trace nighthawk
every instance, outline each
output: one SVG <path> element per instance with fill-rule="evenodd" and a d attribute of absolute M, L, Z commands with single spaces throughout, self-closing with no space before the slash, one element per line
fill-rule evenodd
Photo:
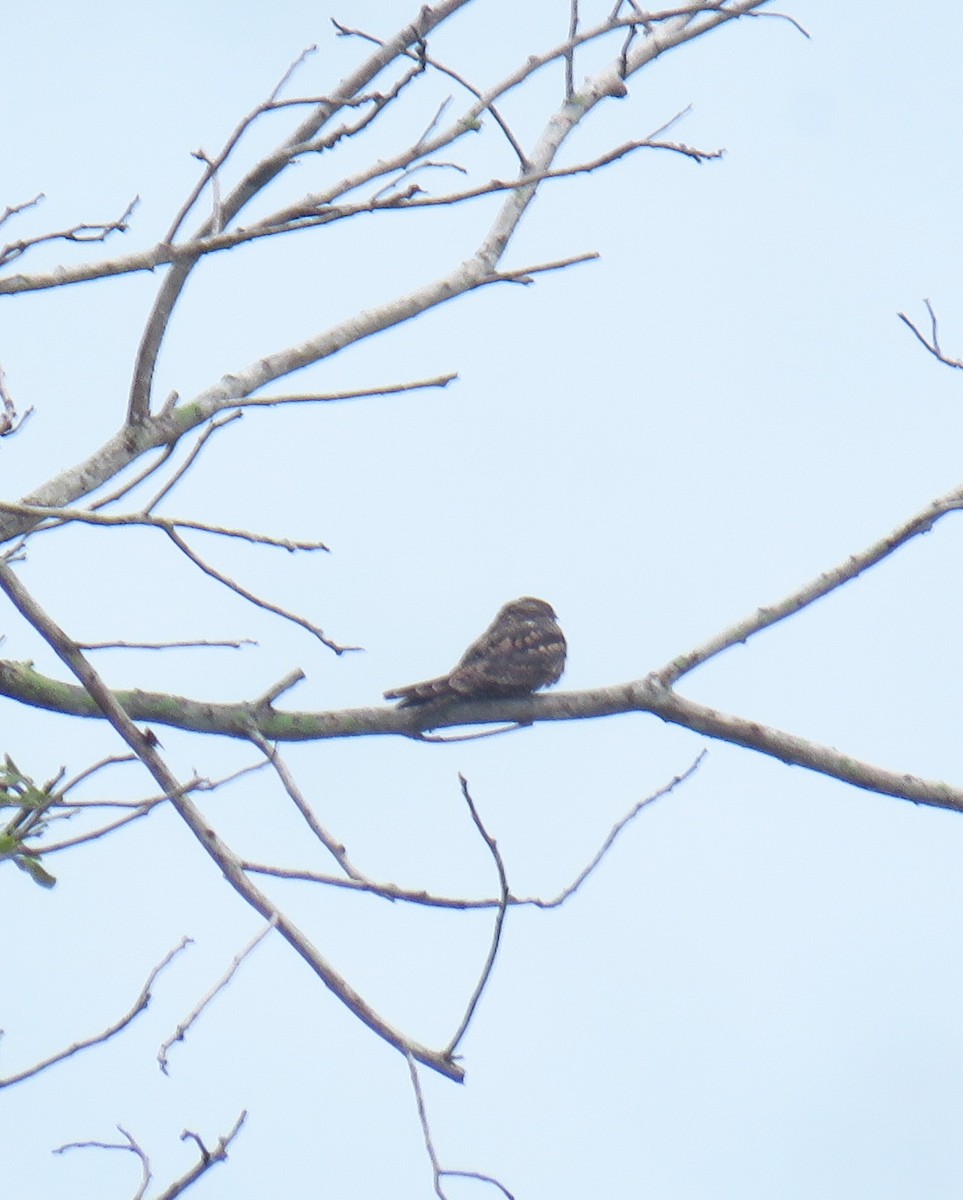
<path fill-rule="evenodd" d="M 399 707 L 422 705 L 442 700 L 495 698 L 527 695 L 557 682 L 563 671 L 566 653 L 566 640 L 558 624 L 554 610 L 546 601 L 532 597 L 523 597 L 504 605 L 488 628 L 466 651 L 456 666 L 446 675 L 427 681 L 393 689 L 384 693 L 386 699 L 399 701 Z"/>

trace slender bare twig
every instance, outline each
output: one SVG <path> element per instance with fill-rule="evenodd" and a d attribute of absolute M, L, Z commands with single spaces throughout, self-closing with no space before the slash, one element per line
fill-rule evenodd
<path fill-rule="evenodd" d="M 237 408 L 309 403 L 326 403 L 406 393 L 411 391 L 432 388 L 444 388 L 450 383 L 458 379 L 458 373 L 449 373 L 435 378 L 374 388 L 358 389 L 326 394 L 310 393 L 273 396 L 249 396 L 237 401 Z"/>
<path fill-rule="evenodd" d="M 565 167 L 540 170 L 529 168 L 516 179 L 493 178 L 483 183 L 434 196 L 417 187 L 396 195 L 383 195 L 396 181 L 390 183 L 373 195 L 354 202 L 334 203 L 336 194 L 353 191 L 367 180 L 360 177 L 343 181 L 327 194 L 307 197 L 298 204 L 264 219 L 261 225 L 248 226 L 243 232 L 251 237 L 258 236 L 258 231 L 280 233 L 326 225 L 367 213 L 406 211 L 410 209 L 453 206 L 488 195 L 513 191 L 517 188 L 594 172 L 640 150 L 647 149 L 669 150 L 700 162 L 722 158 L 723 150 L 703 151 L 680 143 L 660 141 L 651 136 L 627 142 L 590 160 Z M 378 176 L 402 170 L 402 177 L 415 168 L 381 161 L 377 172 Z"/>
<path fill-rule="evenodd" d="M 14 205 L 10 205 L 6 206 L 0 216 L 0 227 L 4 224 L 12 217 L 40 204 L 45 198 L 44 193 L 39 193 L 30 200 Z"/>
<path fill-rule="evenodd" d="M 441 1173 L 441 1177 L 473 1179 L 477 1181 L 490 1184 L 498 1189 L 507 1200 L 515 1200 L 514 1194 L 507 1189 L 497 1178 L 481 1172 L 451 1169 L 444 1169 Z"/>
<path fill-rule="evenodd" d="M 500 736 L 526 728 L 528 723 L 513 723 L 493 729 L 487 729 L 466 734 L 448 735 L 437 735 L 418 730 L 412 731 L 409 735 L 411 739 L 427 743 L 449 744 L 483 739 Z"/>
<path fill-rule="evenodd" d="M 784 13 L 771 11 L 755 12 L 746 15 L 756 18 L 761 18 L 766 17 L 784 20 L 790 24 L 801 34 L 808 40 L 811 40 L 811 35 L 799 21 L 790 15 Z"/>
<path fill-rule="evenodd" d="M 35 849 L 38 854 L 42 853 L 45 857 L 101 838 L 149 814 L 156 807 L 169 801 L 167 793 L 136 802 L 108 801 L 74 801 L 70 807 L 69 817 L 92 809 L 117 808 L 129 810 L 124 817 L 92 830 L 58 842 L 49 842 Z M 183 785 L 183 793 L 187 795 L 197 792 L 213 792 L 248 774 L 264 769 L 265 763 L 257 762 L 240 768 L 216 780 L 211 780 L 193 777 Z M 136 755 L 130 755 L 126 761 L 139 761 Z M 119 757 L 117 761 L 125 761 Z"/>
<path fill-rule="evenodd" d="M 416 1105 L 426 1149 L 433 1172 L 434 1188 L 436 1194 L 444 1200 L 444 1193 L 441 1189 L 440 1182 L 440 1163 L 433 1142 L 427 1118 L 427 1113 L 416 1062 L 410 1054 L 406 1056 L 416 1101 Z"/>
<path fill-rule="evenodd" d="M 442 1167 L 436 1151 L 427 1116 L 427 1110 L 416 1063 L 412 1056 L 408 1055 L 407 1060 L 425 1147 L 433 1173 L 433 1187 L 436 1195 L 442 1200 L 447 1200 L 447 1195 L 442 1186 L 443 1177 L 468 1178 L 489 1183 L 497 1187 L 508 1200 L 514 1200 L 513 1195 L 495 1178 L 478 1172 L 447 1169 Z"/>
<path fill-rule="evenodd" d="M 208 162 L 208 167 L 187 198 L 176 216 L 164 239 L 168 244 L 173 242 L 184 222 L 211 178 L 226 162 L 230 155 L 239 143 L 244 133 L 263 113 L 270 110 L 275 104 L 279 92 L 309 55 L 317 51 L 316 44 L 306 47 L 287 68 L 266 100 L 245 116 L 229 137 L 224 146 L 215 158 Z M 326 102 L 318 99 L 319 104 Z"/>
<path fill-rule="evenodd" d="M 407 188 L 402 194 L 398 190 L 403 182 L 412 178 L 417 174 L 435 170 L 454 171 L 463 175 L 467 175 L 468 171 L 456 163 L 431 160 L 424 160 L 413 164 L 404 170 L 395 178 L 390 180 L 372 195 L 371 200 L 373 204 L 386 197 L 390 197 L 391 203 L 396 205 L 401 201 L 405 201 L 425 191 L 419 186 Z"/>
<path fill-rule="evenodd" d="M 185 518 L 171 518 L 153 515 L 145 511 L 126 514 L 108 514 L 82 509 L 47 507 L 4 501 L 0 501 L 0 511 L 37 519 L 41 522 L 36 531 L 41 532 L 69 523 L 88 524 L 103 527 L 149 527 L 172 533 L 177 530 L 190 530 L 277 548 L 289 551 L 329 551 L 329 547 L 320 541 L 300 541 L 231 528 Z"/>
<path fill-rule="evenodd" d="M 263 693 L 255 702 L 255 708 L 260 709 L 271 707 L 280 696 L 293 688 L 306 678 L 303 670 L 297 668 L 289 672 Z"/>
<path fill-rule="evenodd" d="M 33 1076 L 87 1048 L 107 1041 L 122 1030 L 147 1008 L 152 997 L 152 987 L 158 975 L 168 966 L 175 956 L 191 944 L 191 938 L 184 937 L 151 971 L 139 994 L 130 1009 L 124 1016 L 100 1033 L 73 1044 L 65 1050 L 61 1051 L 22 1071 L 0 1079 L 0 1089 L 13 1085 Z"/>
<path fill-rule="evenodd" d="M 623 831 L 645 808 L 673 791 L 692 776 L 706 757 L 706 751 L 702 751 L 688 767 L 669 782 L 633 805 L 612 827 L 599 849 L 571 882 L 552 898 L 505 896 L 475 899 L 436 896 L 425 892 L 401 888 L 391 884 L 345 879 L 312 872 L 259 864 L 247 861 L 243 863 L 245 870 L 266 874 L 274 877 L 322 883 L 333 886 L 368 892 L 388 900 L 401 901 L 428 906 L 461 910 L 499 907 L 503 904 L 512 907 L 532 906 L 544 909 L 558 908 L 575 894 L 598 867 Z"/>
<path fill-rule="evenodd" d="M 387 106 L 396 101 L 406 88 L 425 71 L 425 64 L 421 56 L 416 56 L 416 66 L 405 72 L 385 93 L 378 92 L 369 94 L 370 107 L 360 115 L 354 123 L 345 123 L 322 137 L 312 139 L 302 144 L 290 147 L 289 152 L 292 158 L 307 153 L 319 153 L 332 150 L 339 142 L 356 136 L 368 127 L 381 113 Z M 352 104 L 343 107 L 354 107 Z"/>
<path fill-rule="evenodd" d="M 359 646 L 340 645 L 325 635 L 322 629 L 303 617 L 259 597 L 223 573 L 218 571 L 193 551 L 183 539 L 172 529 L 168 528 L 165 532 L 182 553 L 204 573 L 256 606 L 273 613 L 304 628 L 337 654 L 360 650 Z"/>
<path fill-rule="evenodd" d="M 106 642 L 78 642 L 79 648 L 86 651 L 97 651 L 117 649 L 134 650 L 160 650 L 193 648 L 223 648 L 240 649 L 246 646 L 258 646 L 256 639 L 244 638 L 234 639 L 204 639 L 155 642 L 142 642 L 121 640 Z"/>
<path fill-rule="evenodd" d="M 161 452 L 155 460 L 149 463 L 140 471 L 136 473 L 115 490 L 91 503 L 90 511 L 96 511 L 118 501 L 136 489 L 139 485 L 158 471 L 174 454 L 177 445 L 172 443 L 161 448 Z"/>
<path fill-rule="evenodd" d="M 120 1150 L 133 1153 L 139 1160 L 141 1167 L 141 1184 L 133 1195 L 132 1200 L 142 1200 L 152 1177 L 150 1163 L 146 1153 L 136 1140 L 128 1131 L 119 1124 L 116 1127 L 126 1140 L 124 1143 L 109 1143 L 96 1140 L 89 1140 L 78 1142 L 66 1143 L 54 1149 L 53 1153 L 64 1154 L 69 1150 L 86 1148 L 106 1150 Z"/>
<path fill-rule="evenodd" d="M 284 788 L 313 834 L 324 846 L 349 878 L 361 881 L 366 881 L 362 873 L 355 868 L 348 858 L 344 844 L 338 841 L 317 819 L 279 753 L 276 745 L 272 745 L 253 728 L 251 734 L 251 742 L 257 746 L 274 769 Z"/>
<path fill-rule="evenodd" d="M 157 806 L 166 802 L 167 796 L 162 796 L 140 803 L 123 816 L 95 829 L 58 841 L 36 847 L 36 853 L 43 855 L 45 859 L 51 855 L 98 840 L 146 816 Z M 72 812 L 83 811 L 84 805 L 75 804 Z"/>
<path fill-rule="evenodd" d="M 545 909 L 549 909 L 559 907 L 578 891 L 582 885 L 600 864 L 626 826 L 636 818 L 642 810 L 661 798 L 669 794 L 693 775 L 707 755 L 707 751 L 703 750 L 686 770 L 676 776 L 667 784 L 640 800 L 616 822 L 591 860 L 578 874 L 575 879 L 550 900 L 543 900 L 536 898 L 513 900 L 516 905 L 531 905 Z"/>
<path fill-rule="evenodd" d="M 241 965 L 261 942 L 277 925 L 278 915 L 273 913 L 265 925 L 233 959 L 229 967 L 222 977 L 201 999 L 183 1021 L 179 1022 L 173 1034 L 162 1043 L 158 1051 L 157 1058 L 161 1071 L 168 1075 L 168 1053 L 174 1044 L 184 1040 L 185 1035 L 212 1001 L 229 983 Z"/>
<path fill-rule="evenodd" d="M 175 306 L 190 274 L 201 256 L 194 254 L 186 258 L 170 271 L 162 284 L 142 337 L 132 377 L 128 410 L 128 425 L 135 426 L 147 420 L 150 414 L 152 384 L 156 360 Z M 318 105 L 273 154 L 260 161 L 223 200 L 220 210 L 223 224 L 227 225 L 258 194 L 289 165 L 293 156 L 315 137 L 339 109 L 340 104 Z M 373 52 L 364 63 L 342 81 L 335 93 L 336 98 L 353 99 L 366 88 L 402 50 L 425 37 L 429 31 L 464 4 L 467 0 L 442 0 L 433 7 L 424 6 L 417 17 L 383 47 Z M 213 230 L 212 222 L 205 222 L 192 240 L 210 235 Z"/>
<path fill-rule="evenodd" d="M 125 764 L 137 761 L 136 756 L 131 754 L 110 755 L 85 768 L 62 785 L 57 796 L 58 801 L 63 801 L 69 792 L 82 783 L 90 779 L 96 774 L 110 766 Z"/>
<path fill-rule="evenodd" d="M 62 240 L 78 243 L 93 242 L 103 242 L 114 232 L 126 232 L 129 227 L 129 219 L 140 201 L 138 197 L 134 197 L 120 217 L 112 222 L 92 224 L 79 224 L 67 229 L 18 240 L 0 248 L 0 267 L 4 267 L 23 255 L 33 247 L 48 242 Z"/>
<path fill-rule="evenodd" d="M 143 507 L 144 513 L 150 513 L 173 489 L 181 480 L 200 455 L 202 450 L 216 433 L 230 424 L 242 418 L 243 414 L 239 411 L 234 411 L 226 415 L 213 419 L 204 429 L 182 462 L 168 480 Z"/>
<path fill-rule="evenodd" d="M 460 74 L 430 55 L 424 50 L 424 61 L 434 69 L 455 81 L 477 99 L 481 101 L 483 93 Z M 518 141 L 494 104 L 488 103 L 484 106 L 499 127 L 514 151 L 523 169 L 527 166 L 527 159 Z M 348 28 L 331 19 L 340 36 L 355 36 L 378 45 L 384 45 L 381 40 L 360 30 Z M 405 54 L 411 57 L 414 52 L 406 49 Z"/>
<path fill-rule="evenodd" d="M 906 324 L 921 343 L 937 360 L 946 365 L 956 369 L 963 369 L 963 360 L 947 356 L 939 346 L 939 337 L 938 322 L 933 308 L 929 299 L 923 298 L 930 319 L 931 327 L 930 341 L 925 337 L 914 323 L 903 312 L 898 312 L 897 316 Z"/>
<path fill-rule="evenodd" d="M 447 1048 L 447 1053 L 452 1056 L 466 1032 L 492 972 L 500 943 L 510 892 L 505 866 L 496 842 L 486 830 L 471 796 L 466 778 L 459 773 L 460 787 L 470 813 L 472 820 L 490 852 L 496 868 L 499 884 L 499 901 L 488 955 L 463 1017 Z"/>

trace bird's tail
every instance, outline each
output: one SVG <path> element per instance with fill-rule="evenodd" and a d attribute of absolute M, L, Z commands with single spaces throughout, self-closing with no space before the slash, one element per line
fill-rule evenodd
<path fill-rule="evenodd" d="M 451 687 L 449 677 L 443 676 L 437 678 L 387 691 L 383 694 L 386 700 L 398 700 L 400 707 L 421 705 L 452 697 L 456 694 Z"/>

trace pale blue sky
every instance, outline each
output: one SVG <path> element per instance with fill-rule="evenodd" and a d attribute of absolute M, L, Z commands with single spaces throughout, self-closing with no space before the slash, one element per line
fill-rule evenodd
<path fill-rule="evenodd" d="M 691 103 L 675 137 L 726 156 L 705 166 L 655 152 L 543 189 L 508 256 L 513 267 L 598 250 L 602 260 L 520 286 L 479 292 L 300 374 L 291 388 L 354 388 L 458 371 L 446 392 L 250 414 L 215 441 L 163 511 L 329 543 L 334 553 L 316 560 L 203 542 L 216 565 L 367 651 L 337 659 L 309 637 L 203 582 L 159 535 L 70 531 L 35 538 L 21 578 L 76 639 L 253 636 L 250 650 L 99 656 L 109 681 L 221 700 L 253 698 L 295 666 L 308 674 L 289 704 L 313 710 L 377 703 L 383 689 L 446 669 L 507 598 L 531 592 L 551 600 L 569 637 L 569 689 L 634 679 L 871 543 L 963 478 L 963 377 L 930 359 L 894 315 L 935 303 L 948 353 L 962 355 L 960 85 L 963 9 L 939 0 L 913 21 L 901 7 L 796 1 L 788 8 L 813 38 L 776 19 L 747 20 L 670 55 L 633 80 L 630 99 L 601 105 L 564 153 L 568 163 L 649 132 Z M 510 912 L 497 970 L 464 1046 L 466 1086 L 423 1078 L 433 1130 L 444 1165 L 495 1174 L 520 1200 L 632 1195 L 668 1200 L 956 1200 L 963 1184 L 963 818 L 868 794 L 714 743 L 695 780 L 642 815 L 582 892 L 556 913 Z M 86 1199 L 134 1194 L 135 1161 L 91 1150 L 51 1156 L 61 1141 L 115 1139 L 118 1121 L 149 1150 L 159 1187 L 188 1167 L 185 1125 L 214 1142 L 246 1107 L 251 1114 L 229 1160 L 189 1194 L 212 1199 L 278 1195 L 417 1200 L 432 1189 L 403 1060 L 342 1010 L 280 940 L 265 942 L 159 1075 L 155 1051 L 259 926 L 170 812 L 157 812 L 125 833 L 49 862 L 60 883 L 47 894 L 10 867 L 0 873 L 5 965 L 0 976 L 1 1075 L 108 1024 L 135 996 L 150 968 L 186 932 L 197 943 L 159 983 L 151 1010 L 122 1038 L 0 1096 L 5 1196 Z M 5 61 L 3 207 L 46 192 L 44 206 L 10 226 L 9 238 L 118 215 L 135 193 L 142 201 L 115 254 L 153 245 L 198 174 L 191 150 L 213 151 L 307 44 L 320 45 L 291 90 L 323 93 L 358 59 L 359 45 L 331 37 L 327 16 L 386 35 L 416 11 L 405 1 L 101 4 L 69 23 L 60 4 L 11 2 L 0 15 Z M 490 894 L 494 871 L 458 796 L 463 771 L 520 893 L 553 895 L 579 871 L 623 811 L 691 764 L 705 740 L 642 716 L 548 727 L 446 748 L 387 739 L 289 747 L 284 754 L 319 814 L 371 876 L 452 894 Z M 951 518 L 861 579 L 684 680 L 683 694 L 898 769 L 957 782 L 962 774 L 961 525 Z M 430 280 L 473 252 L 496 210 L 488 199 L 454 212 L 388 214 L 210 259 L 188 286 L 159 365 L 158 395 L 190 393 L 349 314 Z M 145 275 L 3 301 L 0 362 L 31 423 L 0 447 L 7 499 L 81 458 L 120 425 L 137 337 L 160 278 Z M 456 1026 L 487 950 L 491 916 L 419 911 L 281 884 L 273 892 L 373 1006 L 424 1042 L 441 1045 Z M 476 0 L 430 47 L 482 86 L 566 33 L 567 3 Z M 205 800 L 208 816 L 239 853 L 298 866 L 325 866 L 276 784 L 263 774 Z M 1 749 L 40 779 L 119 749 L 107 728 L 3 705 Z M 243 746 L 158 730 L 176 773 L 217 776 L 257 757 Z M 379 154 L 422 131 L 450 86 L 433 79 L 353 154 Z M 525 140 L 536 135 L 560 92 L 557 70 L 506 110 Z M 55 659 L 5 610 L 3 654 L 62 676 Z M 512 167 L 490 130 L 457 151 L 482 180 Z M 341 169 L 308 157 L 272 195 L 299 195 Z M 143 772 L 126 767 L 96 793 L 126 798 L 153 793 Z M 24 272 L 104 255 L 62 246 L 23 261 Z M 289 127 L 279 114 L 251 145 L 264 150 Z M 482 1184 L 451 1184 L 451 1196 L 479 1195 Z"/>

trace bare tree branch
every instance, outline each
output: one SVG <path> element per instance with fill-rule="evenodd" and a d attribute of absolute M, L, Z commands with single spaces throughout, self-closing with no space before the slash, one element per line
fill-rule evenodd
<path fill-rule="evenodd" d="M 33 1076 L 87 1048 L 107 1041 L 125 1028 L 142 1012 L 147 1008 L 152 997 L 152 987 L 158 975 L 168 966 L 175 956 L 191 944 L 191 939 L 185 937 L 152 969 L 138 996 L 129 1010 L 124 1016 L 100 1033 L 73 1044 L 65 1050 L 61 1051 L 22 1071 L 0 1079 L 0 1089 L 13 1085 Z"/>
<path fill-rule="evenodd" d="M 172 529 L 168 528 L 165 532 L 181 552 L 203 572 L 257 607 L 273 613 L 305 629 L 338 655 L 347 652 L 362 649 L 357 646 L 339 644 L 325 635 L 322 629 L 305 618 L 262 598 L 245 588 L 230 577 L 214 568 L 189 547 L 187 543 Z"/>
<path fill-rule="evenodd" d="M 459 773 L 460 787 L 470 813 L 472 820 L 490 852 L 496 868 L 499 884 L 499 899 L 489 952 L 478 981 L 468 1004 L 463 1018 L 447 1047 L 448 1054 L 453 1055 L 466 1032 L 492 972 L 500 943 L 510 892 L 507 875 L 502 857 L 495 841 L 487 831 L 482 821 L 471 796 L 466 778 Z"/>
<path fill-rule="evenodd" d="M 247 1111 L 242 1111 L 228 1134 L 220 1137 L 213 1150 L 208 1150 L 197 1133 L 185 1129 L 181 1135 L 182 1140 L 193 1140 L 198 1147 L 199 1157 L 197 1164 L 156 1197 L 155 1200 L 173 1200 L 182 1195 L 204 1174 L 215 1164 L 226 1161 L 228 1149 L 240 1131 L 247 1117 Z"/>
<path fill-rule="evenodd" d="M 15 205 L 6 206 L 0 216 L 0 227 L 4 224 L 12 217 L 39 205 L 45 198 L 44 193 L 39 193 L 31 199 Z"/>
<path fill-rule="evenodd" d="M 228 969 L 217 983 L 202 998 L 183 1021 L 178 1023 L 174 1033 L 162 1043 L 157 1055 L 157 1059 L 161 1070 L 165 1075 L 169 1074 L 168 1067 L 168 1052 L 175 1043 L 183 1041 L 187 1032 L 217 995 L 227 986 L 241 965 L 261 942 L 278 925 L 274 914 L 262 928 L 233 959 Z"/>
<path fill-rule="evenodd" d="M 64 1154 L 68 1150 L 85 1148 L 107 1150 L 120 1150 L 132 1153 L 139 1160 L 141 1167 L 141 1183 L 133 1195 L 132 1200 L 142 1200 L 152 1177 L 152 1173 L 148 1156 L 141 1146 L 128 1131 L 118 1124 L 117 1128 L 126 1140 L 122 1143 L 109 1143 L 95 1140 L 67 1143 L 55 1148 L 53 1152 L 59 1154 Z"/>
<path fill-rule="evenodd" d="M 156 642 L 141 642 L 121 640 L 106 642 L 78 642 L 78 647 L 83 650 L 102 650 L 115 649 L 138 650 L 154 650 L 210 648 L 223 648 L 240 649 L 245 647 L 258 645 L 256 640 L 248 638 L 236 638 L 232 639 L 203 639 Z"/>
<path fill-rule="evenodd" d="M 407 1060 L 425 1147 L 432 1169 L 435 1194 L 442 1200 L 446 1200 L 446 1194 L 442 1186 L 442 1177 L 453 1177 L 470 1178 L 490 1183 L 497 1187 L 508 1200 L 514 1200 L 512 1194 L 493 1177 L 475 1172 L 447 1170 L 442 1167 L 435 1148 L 427 1116 L 427 1110 L 415 1059 L 409 1054 Z"/>
<path fill-rule="evenodd" d="M 289 551 L 329 551 L 329 546 L 317 541 L 299 541 L 211 524 L 190 519 L 155 516 L 146 511 L 126 514 L 107 514 L 83 509 L 51 508 L 0 501 L 0 511 L 37 519 L 44 524 L 37 526 L 36 532 L 42 532 L 64 524 L 77 523 L 108 527 L 122 527 L 141 526 L 159 529 L 170 534 L 178 530 L 192 530 L 261 545 L 271 546 Z"/>
<path fill-rule="evenodd" d="M 103 242 L 113 233 L 118 232 L 123 233 L 128 231 L 130 217 L 140 201 L 140 197 L 134 197 L 119 218 L 112 222 L 92 224 L 79 224 L 64 230 L 44 234 L 10 243 L 0 249 L 0 269 L 22 256 L 33 247 L 48 242 L 62 240 L 78 243 L 93 242 Z M 14 210 L 6 209 L 4 220 L 13 211 L 19 211 L 30 205 L 22 205 Z M 28 203 L 35 203 L 42 198 L 38 196 L 36 200 Z"/>
<path fill-rule="evenodd" d="M 277 774 L 284 788 L 314 835 L 329 852 L 349 878 L 359 881 L 366 881 L 364 876 L 352 864 L 347 855 L 345 846 L 334 837 L 317 819 L 279 753 L 276 746 L 273 746 L 256 731 L 251 730 L 251 741 L 258 747 Z"/>
<path fill-rule="evenodd" d="M 184 1129 L 180 1139 L 194 1141 L 199 1151 L 198 1161 L 191 1169 L 156 1196 L 153 1200 L 173 1200 L 182 1195 L 204 1174 L 214 1165 L 226 1160 L 228 1148 L 238 1134 L 246 1119 L 247 1111 L 242 1111 L 230 1132 L 221 1137 L 213 1150 L 208 1150 L 197 1133 Z M 54 1153 L 62 1154 L 71 1149 L 87 1148 L 128 1151 L 134 1153 L 141 1163 L 142 1173 L 142 1182 L 133 1199 L 138 1200 L 144 1196 L 152 1175 L 148 1156 L 131 1134 L 118 1124 L 117 1129 L 125 1136 L 126 1143 L 108 1143 L 90 1140 L 65 1144 L 55 1149 Z"/>
<path fill-rule="evenodd" d="M 334 103 L 320 105 L 298 127 L 273 156 L 264 160 L 236 186 L 223 202 L 218 223 L 224 226 L 230 221 L 287 166 L 294 154 L 314 137 L 340 109 L 341 101 L 355 98 L 395 58 L 413 42 L 423 40 L 428 32 L 465 4 L 468 0 L 441 0 L 432 8 L 424 5 L 417 19 L 368 58 L 365 63 L 342 81 L 334 95 Z M 134 369 L 128 414 L 128 424 L 137 425 L 149 417 L 151 389 L 156 359 L 176 302 L 199 256 L 195 254 L 186 258 L 171 270 L 161 288 L 145 330 Z M 214 228 L 213 221 L 206 221 L 192 240 L 207 236 Z"/>
<path fill-rule="evenodd" d="M 674 659 L 656 674 L 661 684 L 671 686 L 683 676 L 725 650 L 737 644 L 744 644 L 751 636 L 783 620 L 854 579 L 889 556 L 912 539 L 930 531 L 941 518 L 963 508 L 963 486 L 935 500 L 892 532 L 860 552 L 849 556 L 841 563 L 775 604 L 760 607 L 756 612 L 710 639 L 701 647 Z"/>
<path fill-rule="evenodd" d="M 920 342 L 938 361 L 955 369 L 963 369 L 963 360 L 947 356 L 940 347 L 939 340 L 938 321 L 929 299 L 923 299 L 930 319 L 931 331 L 929 340 L 923 335 L 915 324 L 902 312 L 896 314 L 909 328 Z"/>

